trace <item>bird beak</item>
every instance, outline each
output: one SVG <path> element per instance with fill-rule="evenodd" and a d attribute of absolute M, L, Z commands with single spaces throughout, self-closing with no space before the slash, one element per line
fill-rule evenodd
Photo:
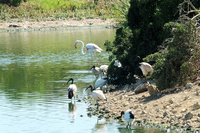
<path fill-rule="evenodd" d="M 91 88 L 89 87 L 91 86 L 87 87 L 85 91 L 89 88 Z"/>
<path fill-rule="evenodd" d="M 76 42 L 74 46 L 77 50 L 77 45 L 76 47 L 77 43 Z"/>

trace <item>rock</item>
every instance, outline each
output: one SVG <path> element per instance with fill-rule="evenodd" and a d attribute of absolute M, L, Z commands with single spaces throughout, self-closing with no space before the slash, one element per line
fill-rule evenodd
<path fill-rule="evenodd" d="M 190 112 L 185 115 L 185 120 L 188 120 L 193 118 L 193 113 Z"/>
<path fill-rule="evenodd" d="M 182 106 L 178 103 L 177 103 L 173 106 L 176 107 L 180 107 Z"/>
<path fill-rule="evenodd" d="M 146 83 L 145 84 L 141 84 L 135 88 L 134 92 L 137 94 L 140 93 L 144 92 L 148 90 L 148 85 L 150 84 Z"/>
<path fill-rule="evenodd" d="M 146 114 L 146 111 L 144 110 L 140 113 L 142 114 Z"/>
<path fill-rule="evenodd" d="M 182 114 L 178 113 L 179 114 L 175 114 L 175 117 L 179 119 L 182 118 Z"/>
<path fill-rule="evenodd" d="M 186 85 L 186 89 L 189 89 L 193 87 L 193 84 L 191 83 L 187 83 Z"/>
<path fill-rule="evenodd" d="M 171 114 L 170 113 L 168 110 L 165 110 L 163 114 L 163 118 L 164 117 Z"/>
<path fill-rule="evenodd" d="M 170 111 L 174 114 L 177 113 L 177 110 L 172 110 Z"/>
<path fill-rule="evenodd" d="M 197 117 L 197 121 L 200 122 L 200 117 Z"/>
<path fill-rule="evenodd" d="M 187 111 L 187 109 L 182 109 L 181 112 L 183 113 Z"/>
<path fill-rule="evenodd" d="M 175 98 L 171 98 L 168 102 L 171 104 L 173 104 L 175 100 L 173 99 Z"/>
<path fill-rule="evenodd" d="M 159 91 L 157 87 L 154 85 L 149 85 L 148 87 L 148 91 L 151 96 L 156 95 L 157 95 Z"/>
<path fill-rule="evenodd" d="M 123 88 L 122 90 L 128 90 L 129 89 L 129 85 L 127 83 Z"/>
<path fill-rule="evenodd" d="M 136 105 L 132 106 L 133 109 L 137 109 L 139 106 L 140 105 Z"/>
<path fill-rule="evenodd" d="M 200 108 L 200 103 L 196 102 L 193 106 L 193 110 L 196 110 Z"/>

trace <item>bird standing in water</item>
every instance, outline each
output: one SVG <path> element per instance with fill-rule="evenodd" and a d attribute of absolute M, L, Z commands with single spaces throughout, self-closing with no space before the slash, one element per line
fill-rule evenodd
<path fill-rule="evenodd" d="M 73 84 L 73 78 L 70 78 L 67 83 L 67 85 L 70 80 L 71 82 L 71 83 L 68 88 L 68 98 L 71 99 L 72 99 L 73 96 L 75 100 L 77 89 L 77 88 L 75 84 Z"/>
<path fill-rule="evenodd" d="M 124 114 L 124 112 L 123 110 L 121 113 L 121 117 L 124 115 L 124 118 L 126 122 L 128 125 L 127 124 L 126 128 L 131 127 L 132 122 L 134 121 L 135 117 L 133 113 L 129 108 Z"/>
<path fill-rule="evenodd" d="M 77 48 L 77 44 L 80 43 L 82 44 L 81 51 L 82 55 L 84 55 L 88 52 L 90 52 L 92 61 L 92 66 L 93 64 L 92 52 L 93 53 L 94 53 L 97 64 L 96 65 L 97 67 L 98 63 L 95 52 L 99 52 L 103 51 L 100 47 L 95 44 L 91 43 L 88 43 L 85 47 L 85 53 L 83 52 L 84 44 L 82 41 L 78 40 L 76 41 L 74 46 L 76 47 L 74 48 Z"/>

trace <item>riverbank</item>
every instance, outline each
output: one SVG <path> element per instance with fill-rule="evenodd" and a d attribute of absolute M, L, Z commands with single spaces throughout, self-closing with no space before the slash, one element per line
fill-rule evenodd
<path fill-rule="evenodd" d="M 65 29 L 69 29 L 86 28 L 113 28 L 117 26 L 118 22 L 117 22 L 113 19 L 102 20 L 102 19 L 97 18 L 95 19 L 88 19 L 78 20 L 72 19 L 66 20 L 48 21 L 38 21 L 32 22 L 28 21 L 16 22 L 4 22 L 0 23 L 0 32 L 18 31 L 26 31 L 43 30 L 48 30 Z"/>
<path fill-rule="evenodd" d="M 186 131 L 200 130 L 200 80 L 194 83 L 189 83 L 185 86 L 181 86 L 174 88 L 168 89 L 162 92 L 160 92 L 155 96 L 151 96 L 147 91 L 142 93 L 136 94 L 135 93 L 131 85 L 123 87 L 119 90 L 113 92 L 109 92 L 104 95 L 108 98 L 106 102 L 100 102 L 99 110 L 96 110 L 96 107 L 87 109 L 90 111 L 89 115 L 97 115 L 100 119 L 101 117 L 108 118 L 119 118 L 121 111 L 125 111 L 131 108 L 135 115 L 136 122 L 149 124 L 150 123 L 159 127 L 172 128 L 178 129 Z M 118 119 L 121 121 L 122 119 Z"/>

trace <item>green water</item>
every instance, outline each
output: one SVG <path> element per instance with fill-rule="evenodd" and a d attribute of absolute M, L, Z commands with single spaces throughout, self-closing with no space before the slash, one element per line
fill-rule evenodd
<path fill-rule="evenodd" d="M 120 124 L 113 120 L 99 120 L 94 116 L 90 118 L 87 115 L 87 108 L 89 104 L 84 102 L 83 100 L 80 102 L 72 101 L 67 98 L 67 90 L 68 86 L 66 82 L 70 77 L 74 78 L 74 82 L 77 86 L 79 99 L 83 99 L 86 94 L 85 89 L 90 84 L 94 82 L 95 78 L 89 70 L 92 66 L 91 58 L 90 54 L 82 55 L 80 51 L 82 44 L 78 44 L 78 49 L 73 48 L 76 40 L 81 40 L 86 44 L 92 42 L 96 44 L 104 50 L 102 53 L 96 53 L 100 65 L 109 64 L 108 59 L 109 54 L 107 53 L 103 44 L 105 40 L 114 41 L 115 29 L 81 29 L 79 30 L 68 30 L 46 31 L 24 32 L 16 32 L 0 33 L 0 104 L 0 128 L 0 132 L 3 133 L 70 133 L 88 133 L 92 132 L 107 133 L 111 132 L 116 133 L 127 133 L 136 132 L 141 133 L 146 132 L 162 132 L 158 130 L 138 128 L 126 129 L 125 126 Z"/>

